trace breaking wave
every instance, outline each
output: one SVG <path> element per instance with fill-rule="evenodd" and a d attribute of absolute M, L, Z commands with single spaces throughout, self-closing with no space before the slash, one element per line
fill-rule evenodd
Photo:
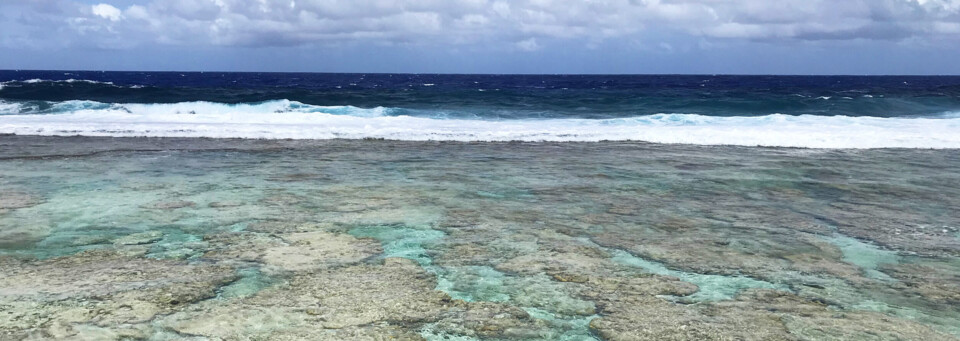
<path fill-rule="evenodd" d="M 209 102 L 188 102 L 165 104 L 119 104 L 88 101 L 40 102 L 0 102 L 0 134 L 38 135 L 135 136 L 291 139 L 351 139 L 378 138 L 400 140 L 493 141 L 597 141 L 608 140 L 690 144 L 825 148 L 960 148 L 960 114 L 950 113 L 930 117 L 898 118 L 801 115 L 782 115 L 717 117 L 693 114 L 661 114 L 609 119 L 518 119 L 510 120 L 450 119 L 422 110 L 415 111 L 399 108 L 339 106 L 316 106 L 288 100 L 279 100 L 257 103 L 226 104 Z"/>

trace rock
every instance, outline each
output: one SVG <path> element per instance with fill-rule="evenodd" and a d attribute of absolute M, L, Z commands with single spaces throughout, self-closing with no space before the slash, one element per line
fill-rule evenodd
<path fill-rule="evenodd" d="M 0 278 L 0 295 L 7 297 L 29 298 L 41 300 L 114 295 L 131 290 L 142 291 L 161 289 L 168 293 L 178 292 L 177 296 L 209 297 L 216 285 L 230 281 L 236 276 L 230 268 L 207 265 L 189 265 L 174 261 L 164 261 L 129 257 L 117 253 L 97 250 L 84 252 L 71 256 L 39 261 L 23 261 L 9 260 L 0 262 L 0 267 L 5 275 Z M 195 284 L 206 288 L 205 292 L 196 288 L 184 288 Z M 193 300 L 189 298 L 178 299 L 181 303 Z"/>
<path fill-rule="evenodd" d="M 456 313 L 428 327 L 434 334 L 447 335 L 458 335 L 489 339 L 530 339 L 537 338 L 547 332 L 548 326 L 544 321 L 535 319 L 523 310 L 513 306 L 501 303 L 483 302 L 459 302 Z"/>
<path fill-rule="evenodd" d="M 243 203 L 235 201 L 224 201 L 222 202 L 212 202 L 208 204 L 208 207 L 213 208 L 229 208 L 243 206 Z"/>
<path fill-rule="evenodd" d="M 387 258 L 382 265 L 357 265 L 333 269 L 325 269 L 292 277 L 286 284 L 264 290 L 252 296 L 225 303 L 219 302 L 206 302 L 165 318 L 159 323 L 180 333 L 222 339 L 249 338 L 284 339 L 336 339 L 340 337 L 355 337 L 359 339 L 381 332 L 405 339 L 417 339 L 412 331 L 417 329 L 415 325 L 437 321 L 454 306 L 447 295 L 433 290 L 436 284 L 434 278 L 411 260 Z M 394 324 L 403 324 L 404 328 L 393 327 Z"/>
<path fill-rule="evenodd" d="M 180 201 L 159 201 L 149 204 L 143 205 L 140 207 L 148 209 L 167 210 L 171 210 L 189 207 L 193 207 L 196 205 L 194 202 L 188 201 L 178 200 Z"/>
<path fill-rule="evenodd" d="M 280 236 L 288 245 L 269 248 L 265 250 L 262 259 L 265 264 L 277 267 L 286 271 L 308 271 L 355 263 L 359 262 L 382 252 L 379 242 L 367 239 L 359 239 L 346 234 L 337 234 L 325 232 L 309 232 L 305 233 L 284 234 Z"/>
<path fill-rule="evenodd" d="M 243 232 L 224 232 L 204 236 L 204 241 L 209 244 L 207 251 L 203 254 L 202 258 L 209 261 L 220 262 L 254 262 L 259 261 L 267 249 L 288 246 L 282 239 L 259 233 Z"/>
<path fill-rule="evenodd" d="M 237 276 L 232 268 L 200 264 L 191 265 L 179 262 L 135 258 L 108 251 L 88 251 L 71 256 L 38 261 L 29 261 L 0 258 L 0 298 L 0 340 L 15 335 L 46 335 L 50 337 L 66 339 L 105 339 L 146 338 L 146 334 L 154 332 L 148 323 L 158 315 L 171 313 L 186 306 L 215 296 L 217 288 L 234 280 Z"/>
<path fill-rule="evenodd" d="M 90 245 L 103 244 L 107 243 L 111 241 L 108 236 L 100 235 L 89 235 L 85 236 L 80 236 L 71 241 L 70 245 L 77 246 L 85 246 Z"/>
<path fill-rule="evenodd" d="M 50 231 L 49 227 L 41 226 L 25 226 L 21 225 L 8 228 L 0 225 L 0 249 L 24 249 L 31 248 L 36 243 L 41 241 L 45 238 L 50 235 Z"/>
<path fill-rule="evenodd" d="M 0 190 L 0 210 L 10 210 L 30 207 L 35 206 L 43 202 L 40 198 L 26 193 L 1 189 Z"/>
<path fill-rule="evenodd" d="M 837 339 L 922 340 L 955 340 L 951 337 L 921 324 L 876 313 L 862 312 L 847 312 L 840 314 L 824 305 L 803 299 L 792 294 L 761 289 L 747 291 L 735 300 L 687 306 L 674 304 L 655 297 L 630 295 L 621 297 L 615 301 L 605 301 L 602 317 L 591 322 L 589 327 L 606 340 L 726 340 L 730 339 L 749 340 Z"/>
<path fill-rule="evenodd" d="M 137 233 L 114 239 L 113 243 L 116 245 L 140 245 L 153 243 L 158 241 L 162 239 L 164 235 L 161 231 L 149 231 L 147 232 Z"/>
<path fill-rule="evenodd" d="M 950 268 L 913 264 L 885 264 L 881 266 L 882 270 L 903 283 L 906 288 L 902 289 L 916 296 L 920 296 L 932 304 L 960 307 L 960 274 L 952 273 Z"/>
<path fill-rule="evenodd" d="M 776 317 L 732 315 L 706 315 L 695 309 L 689 309 L 652 296 L 625 296 L 616 301 L 607 302 L 601 313 L 602 317 L 591 321 L 590 328 L 605 340 L 616 341 L 649 340 L 725 340 L 729 339 L 740 340 L 793 340 L 789 332 Z"/>
<path fill-rule="evenodd" d="M 269 221 L 261 221 L 252 223 L 247 226 L 245 230 L 251 232 L 259 232 L 275 234 L 286 233 L 313 232 L 316 231 L 328 231 L 335 228 L 334 224 L 328 223 L 303 222 L 293 221 L 282 221 L 273 220 Z"/>
<path fill-rule="evenodd" d="M 287 193 L 280 192 L 272 195 L 267 196 L 258 201 L 261 204 L 271 206 L 291 206 L 303 203 L 308 201 L 309 199 L 305 197 L 298 195 Z"/>

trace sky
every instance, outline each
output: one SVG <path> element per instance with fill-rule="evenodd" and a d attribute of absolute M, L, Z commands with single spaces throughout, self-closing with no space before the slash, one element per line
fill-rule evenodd
<path fill-rule="evenodd" d="M 960 0 L 477 0 L 0 0 L 0 69 L 195 71 L 472 73 L 815 74 L 960 74 Z"/>

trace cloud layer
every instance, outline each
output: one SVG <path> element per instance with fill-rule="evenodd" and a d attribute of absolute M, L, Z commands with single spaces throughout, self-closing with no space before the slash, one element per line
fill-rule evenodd
<path fill-rule="evenodd" d="M 245 46 L 286 46 L 353 43 L 400 45 L 456 45 L 474 44 L 533 52 L 548 40 L 576 40 L 591 44 L 626 39 L 656 32 L 669 32 L 706 40 L 801 41 L 843 40 L 936 41 L 946 39 L 954 41 L 960 36 L 960 0 L 852 0 L 836 1 L 814 0 L 592 0 L 572 1 L 548 0 L 154 0 L 138 5 L 126 5 L 115 0 L 90 3 L 76 0 L 5 0 L 0 7 L 0 28 L 8 32 L 0 38 L 1 45 L 27 47 L 78 45 L 90 45 L 103 48 L 123 48 L 144 44 Z"/>

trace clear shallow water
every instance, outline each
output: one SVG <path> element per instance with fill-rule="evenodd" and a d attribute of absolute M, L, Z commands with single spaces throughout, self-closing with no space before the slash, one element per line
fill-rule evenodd
<path fill-rule="evenodd" d="M 292 141 L 4 137 L 0 137 L 0 266 L 8 276 L 0 280 L 0 304 L 12 313 L 0 318 L 0 336 L 95 334 L 221 338 L 282 337 L 346 338 L 350 335 L 386 335 L 450 339 L 621 339 L 634 334 L 653 338 L 722 336 L 761 339 L 777 336 L 812 340 L 826 337 L 859 338 L 951 339 L 959 335 L 960 241 L 957 237 L 960 155 L 953 151 L 842 151 L 653 145 L 632 143 L 423 143 L 388 141 Z M 72 315 L 57 312 L 96 311 Z"/>
<path fill-rule="evenodd" d="M 730 276 L 708 275 L 671 270 L 662 264 L 643 259 L 619 250 L 614 252 L 614 262 L 641 268 L 650 273 L 665 276 L 671 276 L 696 285 L 698 289 L 697 293 L 682 298 L 682 300 L 695 302 L 700 301 L 711 301 L 732 299 L 743 290 L 757 288 L 790 291 L 786 285 L 778 285 L 741 276 Z"/>
<path fill-rule="evenodd" d="M 690 144 L 832 148 L 960 148 L 960 77 L 864 77 L 613 75 L 460 75 L 199 73 L 0 71 L 0 133 L 27 135 L 53 135 L 329 139 L 381 138 L 398 140 L 489 141 L 631 141 Z"/>

